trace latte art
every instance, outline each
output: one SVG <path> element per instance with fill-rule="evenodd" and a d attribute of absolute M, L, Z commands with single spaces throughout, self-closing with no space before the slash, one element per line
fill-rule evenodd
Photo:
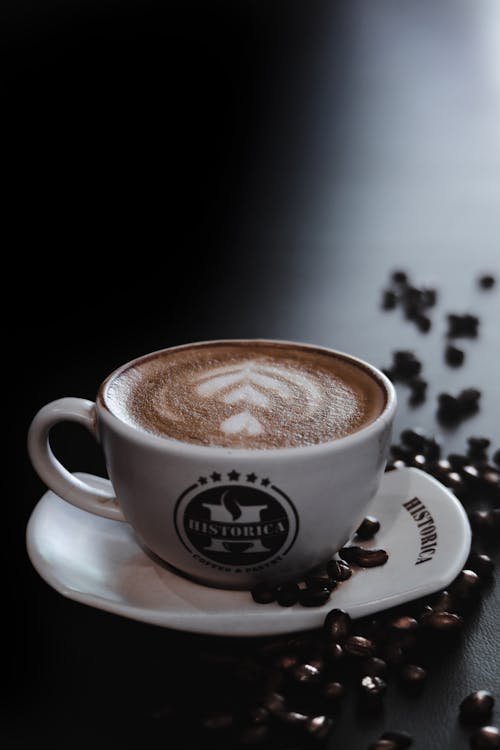
<path fill-rule="evenodd" d="M 106 402 L 112 412 L 122 419 L 147 431 L 186 442 L 198 444 L 253 448 L 287 447 L 320 443 L 344 436 L 368 423 L 382 412 L 384 401 L 382 389 L 368 373 L 353 363 L 318 350 L 263 342 L 234 342 L 217 344 L 197 345 L 164 351 L 133 363 L 111 380 L 106 389 Z"/>

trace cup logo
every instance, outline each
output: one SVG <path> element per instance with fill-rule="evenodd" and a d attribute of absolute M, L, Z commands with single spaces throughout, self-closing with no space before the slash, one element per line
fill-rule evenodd
<path fill-rule="evenodd" d="M 183 544 L 199 563 L 220 570 L 245 573 L 270 567 L 280 561 L 289 550 L 296 538 L 298 527 L 297 513 L 289 498 L 267 478 L 260 479 L 253 473 L 244 475 L 233 470 L 225 474 L 214 472 L 207 477 L 202 477 L 182 494 L 176 504 L 175 521 L 177 532 Z"/>

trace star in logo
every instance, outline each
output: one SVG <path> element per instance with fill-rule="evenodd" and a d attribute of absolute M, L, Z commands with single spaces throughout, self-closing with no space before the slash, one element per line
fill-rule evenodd
<path fill-rule="evenodd" d="M 198 479 L 199 484 L 201 485 L 205 485 L 207 482 L 208 481 L 206 477 L 202 476 L 201 475 Z"/>
<path fill-rule="evenodd" d="M 214 471 L 210 476 L 211 479 L 215 482 L 217 482 L 221 480 L 221 474 L 217 472 Z"/>
<path fill-rule="evenodd" d="M 256 479 L 257 481 L 257 476 L 256 474 L 252 472 L 252 473 L 246 475 L 246 478 L 248 482 L 255 483 Z"/>
<path fill-rule="evenodd" d="M 267 478 L 265 478 L 261 480 L 261 485 L 266 486 L 266 487 L 270 484 L 270 480 Z"/>
<path fill-rule="evenodd" d="M 239 479 L 240 475 L 240 473 L 239 473 L 234 470 L 232 470 L 232 471 L 228 473 L 228 478 L 232 481 L 236 481 Z"/>

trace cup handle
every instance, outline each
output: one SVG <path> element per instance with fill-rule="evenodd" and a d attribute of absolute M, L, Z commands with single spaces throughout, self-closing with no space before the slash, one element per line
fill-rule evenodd
<path fill-rule="evenodd" d="M 113 490 L 96 489 L 70 473 L 57 459 L 52 452 L 49 441 L 49 434 L 52 427 L 59 422 L 74 422 L 85 426 L 98 441 L 95 403 L 84 399 L 67 397 L 56 400 L 42 407 L 33 420 L 28 433 L 28 451 L 33 466 L 40 477 L 52 491 L 71 504 L 93 514 L 120 521 L 126 520 L 118 504 Z"/>

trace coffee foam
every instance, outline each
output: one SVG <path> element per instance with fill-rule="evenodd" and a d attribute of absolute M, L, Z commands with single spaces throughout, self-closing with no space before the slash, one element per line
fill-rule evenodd
<path fill-rule="evenodd" d="M 310 445 L 330 441 L 354 432 L 375 419 L 384 408 L 385 396 L 382 386 L 361 367 L 339 356 L 313 348 L 262 342 L 233 342 L 190 346 L 159 352 L 131 364 L 111 379 L 104 392 L 104 400 L 110 411 L 124 421 L 151 433 L 193 444 L 262 449 Z"/>

